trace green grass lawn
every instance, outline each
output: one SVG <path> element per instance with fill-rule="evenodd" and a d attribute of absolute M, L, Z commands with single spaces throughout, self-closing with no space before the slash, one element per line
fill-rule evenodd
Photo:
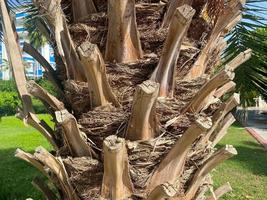
<path fill-rule="evenodd" d="M 248 199 L 261 200 L 266 200 L 267 186 L 267 152 L 242 128 L 236 125 L 230 128 L 229 133 L 221 142 L 218 147 L 221 147 L 226 144 L 231 144 L 235 146 L 239 153 L 239 155 L 227 161 L 214 170 L 213 175 L 214 181 L 216 186 L 219 186 L 229 181 L 233 187 L 234 191 L 223 198 L 229 200 L 244 200 Z M 31 181 L 35 176 L 39 175 L 39 172 L 24 162 L 14 157 L 14 153 L 17 147 L 30 152 L 34 152 L 35 148 L 41 145 L 51 150 L 51 148 L 43 137 L 33 129 L 29 127 L 25 127 L 21 121 L 12 117 L 4 117 L 0 123 L 0 200 L 24 200 L 29 197 L 31 197 L 36 200 L 42 199 L 41 194 L 31 185 Z M 44 115 L 40 116 L 48 122 L 49 118 Z"/>
<path fill-rule="evenodd" d="M 45 138 L 31 127 L 26 127 L 20 120 L 13 117 L 2 117 L 0 124 L 0 200 L 24 200 L 27 198 L 31 197 L 35 200 L 43 199 L 41 195 L 31 184 L 31 180 L 35 177 L 40 174 L 37 170 L 29 165 L 25 162 L 13 157 L 17 147 L 27 151 L 33 153 L 36 147 L 41 146 L 46 148 L 51 149 L 50 145 L 48 143 Z M 47 115 L 40 115 L 40 119 L 41 118 L 51 123 Z"/>
<path fill-rule="evenodd" d="M 226 144 L 232 144 L 238 150 L 238 155 L 227 161 L 216 168 L 213 173 L 215 186 L 219 186 L 229 181 L 232 186 L 234 191 L 228 194 L 222 199 L 229 200 L 244 200 L 248 199 L 259 200 L 267 200 L 267 151 L 253 138 L 242 128 L 236 125 L 234 125 L 229 129 L 228 134 L 221 142 L 218 146 L 219 148 Z"/>

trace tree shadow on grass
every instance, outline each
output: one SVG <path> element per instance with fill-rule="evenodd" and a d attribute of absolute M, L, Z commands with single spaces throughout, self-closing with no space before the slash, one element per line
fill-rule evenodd
<path fill-rule="evenodd" d="M 237 121 L 235 121 L 231 126 L 231 127 L 236 128 L 245 128 Z"/>
<path fill-rule="evenodd" d="M 24 200 L 27 198 L 40 199 L 44 199 L 39 191 L 38 191 L 31 185 L 31 181 L 32 181 L 34 177 L 41 175 L 39 171 L 27 163 L 13 156 L 16 150 L 17 149 L 11 149 L 4 149 L 0 150 L 0 200 Z"/>
<path fill-rule="evenodd" d="M 250 141 L 244 141 L 239 145 L 234 145 L 238 152 L 238 155 L 231 158 L 231 161 L 236 163 L 236 164 L 241 166 L 243 168 L 248 170 L 252 173 L 256 175 L 265 176 L 267 176 L 267 151 L 256 142 Z M 217 147 L 219 149 L 223 147 L 225 145 L 223 145 L 218 144 Z"/>
<path fill-rule="evenodd" d="M 253 141 L 242 141 L 244 142 L 241 142 L 247 146 L 249 146 L 254 147 L 258 149 L 259 148 L 260 150 L 260 148 L 258 143 Z M 265 151 L 266 151 L 266 150 L 265 149 Z"/>

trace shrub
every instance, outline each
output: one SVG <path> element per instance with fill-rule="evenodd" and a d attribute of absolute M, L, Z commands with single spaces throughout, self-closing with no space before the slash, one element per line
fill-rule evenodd
<path fill-rule="evenodd" d="M 3 92 L 17 92 L 16 87 L 14 80 L 0 80 L 0 91 Z M 37 83 L 45 89 L 50 93 L 54 95 L 55 96 L 57 95 L 55 89 L 52 84 L 48 81 L 44 79 L 38 79 L 34 81 L 36 81 L 36 83 Z"/>
<path fill-rule="evenodd" d="M 0 83 L 0 116 L 11 115 L 17 114 L 16 113 L 16 111 L 19 106 L 21 106 L 21 102 L 18 95 L 15 84 L 16 83 L 12 80 L 6 81 L 1 80 Z M 44 88 L 50 93 L 56 96 L 56 93 L 54 88 L 52 84 L 46 80 L 42 79 L 39 79 L 35 81 Z M 46 113 L 46 109 L 40 100 L 36 99 L 37 98 L 32 98 L 33 106 L 36 113 Z"/>
<path fill-rule="evenodd" d="M 16 112 L 16 108 L 21 105 L 21 102 L 19 98 L 18 99 L 18 94 L 15 92 L 8 92 L 4 91 L 3 93 L 1 90 L 0 95 L 0 114 L 1 116 L 8 115 L 14 115 Z"/>
<path fill-rule="evenodd" d="M 46 113 L 47 113 L 47 111 L 45 107 L 41 101 L 35 98 L 32 98 L 33 107 L 35 112 L 39 114 Z"/>
<path fill-rule="evenodd" d="M 56 90 L 52 84 L 52 83 L 47 80 L 43 79 L 39 79 L 35 80 L 37 84 L 39 84 L 41 86 L 51 94 L 55 96 L 57 96 L 57 94 Z"/>
<path fill-rule="evenodd" d="M 16 92 L 16 88 L 15 83 L 13 80 L 0 80 L 0 91 L 3 92 Z"/>
<path fill-rule="evenodd" d="M 18 107 L 21 107 L 21 102 L 18 96 L 17 92 L 2 92 L 1 90 L 0 95 L 0 116 L 12 115 L 16 114 L 16 111 Z M 37 98 L 32 98 L 32 99 L 34 110 L 37 113 L 46 113 L 46 109 L 40 100 L 36 99 Z"/>

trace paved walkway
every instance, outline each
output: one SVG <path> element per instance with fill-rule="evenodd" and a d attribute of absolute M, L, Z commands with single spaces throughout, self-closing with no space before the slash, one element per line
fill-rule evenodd
<path fill-rule="evenodd" d="M 248 111 L 248 115 L 246 127 L 247 131 L 259 142 L 266 148 L 267 148 L 267 110 L 259 110 L 251 108 Z"/>

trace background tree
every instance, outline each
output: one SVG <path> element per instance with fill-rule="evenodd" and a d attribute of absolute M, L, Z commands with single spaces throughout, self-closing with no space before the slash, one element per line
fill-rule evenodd
<path fill-rule="evenodd" d="M 234 71 L 251 57 L 251 49 L 241 52 L 216 73 L 214 69 L 221 64 L 221 54 L 226 44 L 223 38 L 240 21 L 244 2 L 237 0 L 187 0 L 181 1 L 111 0 L 106 1 L 98 0 L 78 1 L 62 0 L 35 0 L 32 5 L 34 9 L 37 28 L 52 46 L 56 57 L 56 71 L 52 68 L 33 46 L 25 43 L 23 50 L 34 57 L 44 67 L 48 78 L 54 85 L 60 95 L 56 98 L 34 82 L 26 80 L 20 50 L 5 1 L 1 0 L 1 13 L 5 38 L 14 77 L 22 104 L 17 116 L 41 132 L 54 147 L 54 152 L 49 152 L 39 146 L 33 155 L 18 149 L 15 155 L 31 164 L 45 174 L 54 187 L 53 189 L 40 179 L 34 179 L 33 184 L 42 191 L 47 199 L 154 199 L 217 199 L 231 190 L 229 183 L 213 191 L 209 172 L 219 164 L 237 153 L 234 146 L 228 145 L 218 151 L 214 147 L 226 133 L 227 128 L 235 121 L 230 111 L 239 104 L 238 95 L 234 94 L 227 99 L 221 98 L 234 89 Z M 39 120 L 32 107 L 31 96 L 41 99 L 56 123 L 54 128 Z M 206 193 L 210 188 L 211 196 Z"/>
<path fill-rule="evenodd" d="M 248 1 L 246 5 L 245 10 L 243 14 L 243 19 L 231 32 L 227 37 L 228 45 L 225 51 L 224 56 L 226 58 L 226 62 L 230 60 L 241 52 L 248 48 L 252 49 L 253 53 L 251 59 L 241 65 L 236 71 L 236 76 L 234 81 L 237 83 L 236 90 L 240 95 L 241 105 L 244 107 L 255 106 L 255 98 L 257 98 L 261 95 L 262 97 L 266 99 L 267 89 L 266 90 L 267 78 L 267 60 L 266 55 L 267 55 L 266 22 L 266 18 L 265 18 L 267 11 L 266 7 L 261 6 L 263 1 Z"/>

